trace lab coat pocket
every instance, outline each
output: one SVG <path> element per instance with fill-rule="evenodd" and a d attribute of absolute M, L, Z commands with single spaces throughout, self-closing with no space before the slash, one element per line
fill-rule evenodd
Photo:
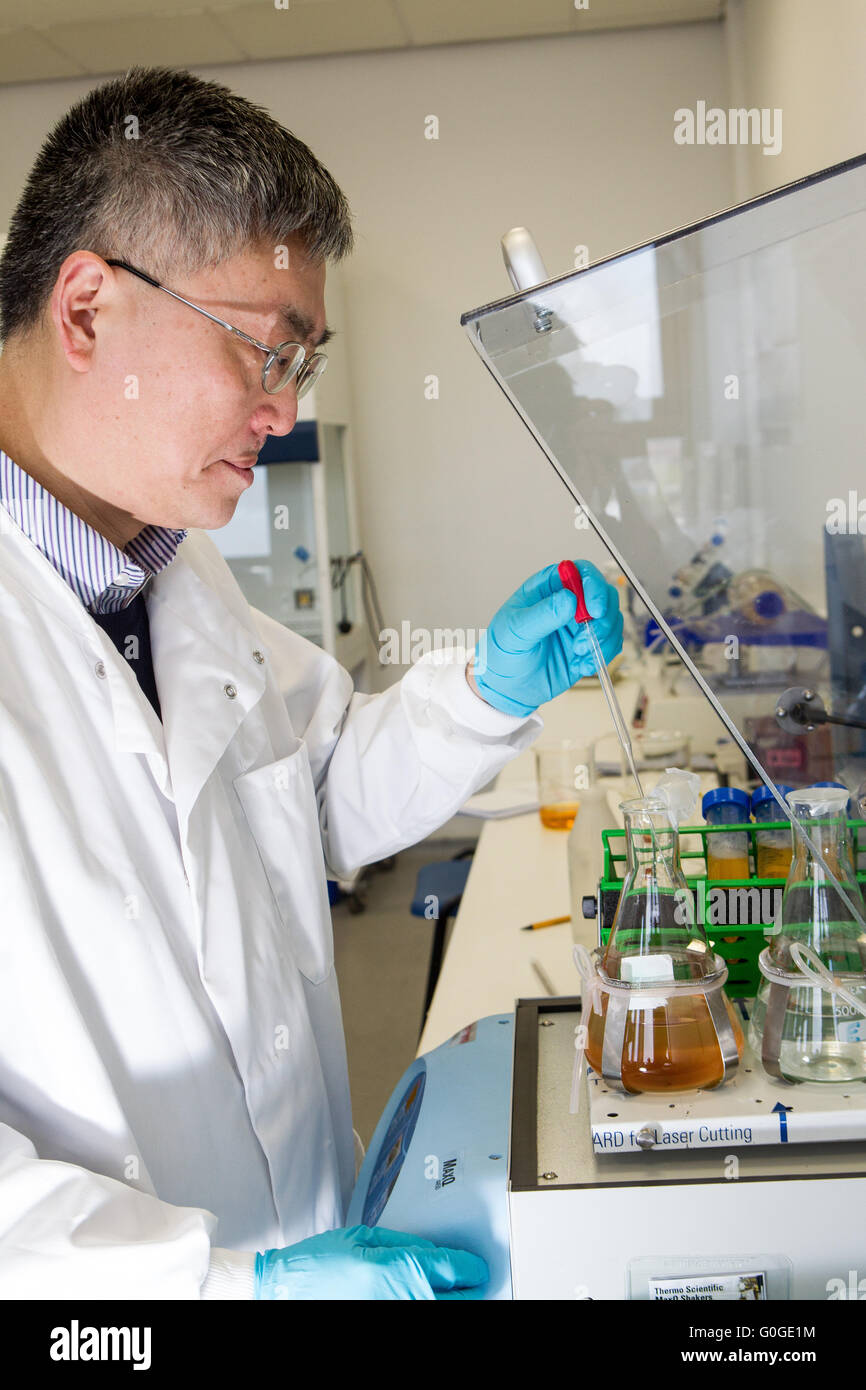
<path fill-rule="evenodd" d="M 291 953 L 301 973 L 314 985 L 323 982 L 333 968 L 333 936 L 314 785 L 306 745 L 298 739 L 296 748 L 282 759 L 236 777 L 233 783 L 287 932 Z"/>

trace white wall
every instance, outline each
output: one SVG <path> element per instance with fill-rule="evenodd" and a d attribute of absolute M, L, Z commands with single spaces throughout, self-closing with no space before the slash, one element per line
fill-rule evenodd
<path fill-rule="evenodd" d="M 727 34 L 730 54 L 732 101 L 736 106 L 782 109 L 783 145 L 779 156 L 763 156 L 760 149 L 750 148 L 738 164 L 738 195 L 745 199 L 864 152 L 866 141 L 866 4 L 860 0 L 728 0 Z"/>
<path fill-rule="evenodd" d="M 728 105 L 727 53 L 723 25 L 698 25 L 227 67 L 202 70 L 259 102 L 309 143 L 344 188 L 355 212 L 358 247 L 345 272 L 347 335 L 355 408 L 355 442 L 363 540 L 375 573 L 388 626 L 481 628 L 502 600 L 536 568 L 569 554 L 600 556 L 594 538 L 573 530 L 571 500 L 476 356 L 459 324 L 460 313 L 510 292 L 499 249 L 500 234 L 517 223 L 531 228 L 552 275 L 571 268 L 574 245 L 585 242 L 593 260 L 705 215 L 734 201 L 734 162 L 730 149 L 675 145 L 672 113 L 699 100 Z M 92 82 L 68 81 L 0 88 L 0 225 L 7 220 L 38 145 L 51 124 Z M 425 400 L 423 379 L 432 372 L 440 378 L 440 399 Z M 439 141 L 424 139 L 424 120 L 431 113 L 440 119 Z M 383 683 L 402 673 L 393 667 L 382 673 Z"/>

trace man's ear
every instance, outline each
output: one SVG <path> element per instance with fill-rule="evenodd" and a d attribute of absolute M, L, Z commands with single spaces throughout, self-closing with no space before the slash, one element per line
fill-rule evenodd
<path fill-rule="evenodd" d="M 70 366 L 77 372 L 89 371 L 95 344 L 95 320 L 97 313 L 114 294 L 115 275 L 102 259 L 89 251 L 75 251 L 66 258 L 60 268 L 50 300 L 50 314 L 62 349 Z"/>

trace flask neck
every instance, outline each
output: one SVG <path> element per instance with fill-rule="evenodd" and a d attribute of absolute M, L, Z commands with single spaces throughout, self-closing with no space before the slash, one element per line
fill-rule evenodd
<path fill-rule="evenodd" d="M 627 870 L 604 958 L 605 971 L 612 977 L 634 983 L 649 979 L 656 983 L 702 978 L 714 971 L 714 958 L 702 926 L 696 921 L 694 899 L 681 869 L 677 833 L 662 802 L 650 797 L 622 803 L 627 846 Z"/>
<path fill-rule="evenodd" d="M 624 811 L 627 864 L 627 878 L 631 887 L 645 885 L 649 881 L 654 881 L 661 887 L 686 888 L 679 856 L 678 835 L 666 815 L 651 810 L 635 809 Z"/>
<path fill-rule="evenodd" d="M 861 920 L 866 912 L 854 866 L 851 840 L 845 816 L 837 812 L 833 815 L 802 815 L 797 818 L 815 849 L 804 842 L 794 829 L 794 855 L 783 895 L 780 929 L 773 937 L 770 948 L 774 962 L 787 969 L 791 969 L 790 946 L 793 940 L 809 945 L 830 970 L 858 972 L 864 968 L 861 947 Z"/>
<path fill-rule="evenodd" d="M 833 875 L 847 879 L 853 876 L 853 852 L 846 821 L 842 816 L 803 817 L 799 821 L 818 853 L 814 853 L 812 849 L 797 832 L 796 827 L 792 827 L 793 847 L 793 861 L 791 873 L 802 877 L 823 877 L 825 869 L 829 869 Z"/>

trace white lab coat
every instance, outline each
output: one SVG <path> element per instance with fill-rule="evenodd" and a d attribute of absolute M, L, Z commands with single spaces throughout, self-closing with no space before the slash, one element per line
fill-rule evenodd
<path fill-rule="evenodd" d="M 542 720 L 509 717 L 485 705 L 465 684 L 463 652 L 424 658 L 383 695 L 354 694 L 347 671 L 314 645 L 249 607 L 222 556 L 206 534 L 192 531 L 147 595 L 153 655 L 163 717 L 161 726 L 124 658 L 46 559 L 0 510 L 0 1298 L 198 1298 L 212 1246 L 247 1252 L 284 1245 L 343 1222 L 354 1171 L 350 1101 L 326 882 L 416 842 L 450 817 L 469 795 L 537 736 Z"/>

